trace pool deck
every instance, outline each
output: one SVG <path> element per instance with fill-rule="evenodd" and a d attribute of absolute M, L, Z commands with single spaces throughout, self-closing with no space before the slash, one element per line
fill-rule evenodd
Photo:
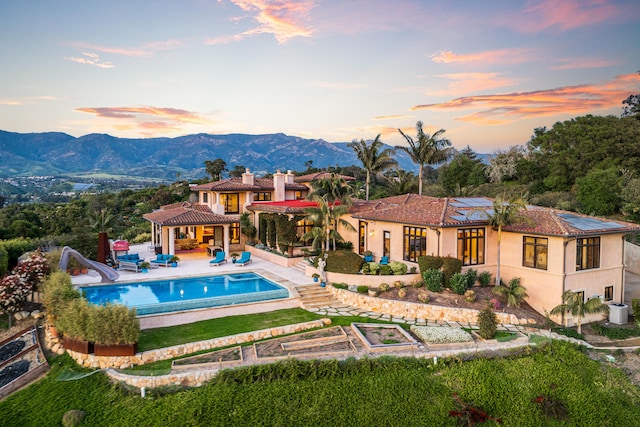
<path fill-rule="evenodd" d="M 288 308 L 301 307 L 300 296 L 295 287 L 314 285 L 313 279 L 294 268 L 282 267 L 252 255 L 252 262 L 244 266 L 234 264 L 230 261 L 217 266 L 210 266 L 209 262 L 212 258 L 205 252 L 194 253 L 178 253 L 180 260 L 177 267 L 167 267 L 161 266 L 150 269 L 145 273 L 126 270 L 118 270 L 120 277 L 113 283 L 159 280 L 245 272 L 254 272 L 288 289 L 290 293 L 290 298 L 257 303 L 241 304 L 230 306 L 191 310 L 179 313 L 140 316 L 141 329 L 170 326 L 214 318 L 245 314 L 251 314 Z M 72 283 L 77 286 L 106 285 L 101 282 L 101 277 L 95 270 L 89 270 L 88 274 L 77 276 L 72 276 Z M 150 251 L 149 244 L 131 245 L 129 253 L 138 253 L 140 257 L 148 261 L 156 258 L 155 252 Z"/>

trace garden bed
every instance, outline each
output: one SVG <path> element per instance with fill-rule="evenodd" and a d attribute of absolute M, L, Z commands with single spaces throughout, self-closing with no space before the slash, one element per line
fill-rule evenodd
<path fill-rule="evenodd" d="M 327 356 L 348 355 L 356 352 L 356 348 L 344 330 L 341 326 L 327 328 L 318 330 L 260 342 L 253 345 L 255 357 L 259 360 L 275 360 L 288 357 L 321 358 Z"/>
<path fill-rule="evenodd" d="M 243 362 L 242 348 L 240 346 L 236 346 L 225 349 L 218 350 L 182 359 L 174 360 L 172 363 L 172 369 L 181 369 L 201 367 L 227 366 L 237 364 Z"/>
<path fill-rule="evenodd" d="M 415 339 L 397 324 L 383 324 L 353 323 L 351 326 L 352 329 L 370 351 L 382 351 L 386 350 L 407 351 L 414 349 L 419 343 Z"/>

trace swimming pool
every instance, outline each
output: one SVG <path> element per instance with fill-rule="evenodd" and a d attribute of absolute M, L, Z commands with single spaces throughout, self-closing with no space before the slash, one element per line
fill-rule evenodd
<path fill-rule="evenodd" d="M 98 305 L 110 302 L 125 305 L 136 309 L 137 315 L 145 315 L 255 302 L 286 298 L 290 297 L 288 290 L 256 273 L 244 273 L 143 282 L 81 287 L 80 290 L 89 302 Z"/>

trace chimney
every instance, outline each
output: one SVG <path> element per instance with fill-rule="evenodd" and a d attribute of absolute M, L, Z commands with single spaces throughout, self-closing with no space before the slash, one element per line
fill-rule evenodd
<path fill-rule="evenodd" d="M 254 177 L 253 173 L 250 172 L 249 168 L 246 168 L 245 172 L 242 175 L 242 183 L 245 184 L 250 185 L 254 185 Z"/>
<path fill-rule="evenodd" d="M 285 201 L 285 175 L 279 170 L 278 169 L 273 176 L 274 194 L 274 201 Z"/>
<path fill-rule="evenodd" d="M 285 183 L 288 184 L 294 184 L 294 175 L 291 170 L 288 170 L 286 176 Z"/>

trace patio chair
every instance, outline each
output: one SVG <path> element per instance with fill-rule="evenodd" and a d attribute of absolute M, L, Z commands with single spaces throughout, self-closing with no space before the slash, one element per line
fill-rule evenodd
<path fill-rule="evenodd" d="M 242 252 L 241 257 L 237 260 L 235 264 L 237 265 L 246 266 L 244 265 L 252 262 L 251 257 L 251 253 L 249 252 Z"/>
<path fill-rule="evenodd" d="M 380 261 L 379 264 L 382 265 L 388 265 L 389 261 L 389 256 L 383 256 Z"/>
<path fill-rule="evenodd" d="M 217 266 L 223 263 L 227 263 L 226 254 L 224 251 L 220 251 L 216 253 L 216 257 L 209 262 L 211 267 L 212 266 Z"/>

